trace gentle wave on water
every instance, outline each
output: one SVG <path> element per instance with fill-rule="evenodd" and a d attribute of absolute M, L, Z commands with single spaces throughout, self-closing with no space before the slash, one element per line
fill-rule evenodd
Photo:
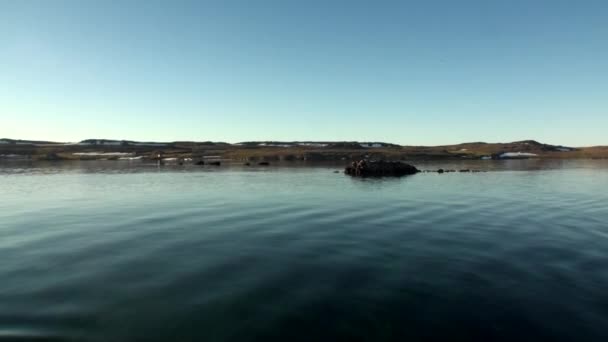
<path fill-rule="evenodd" d="M 36 165 L 0 164 L 0 341 L 165 341 L 324 340 L 328 341 L 437 340 L 606 340 L 608 333 L 608 207 L 608 164 L 604 161 L 527 161 L 456 163 L 421 163 L 420 168 L 484 168 L 498 172 L 470 174 L 423 174 L 397 179 L 354 179 L 333 172 L 335 166 L 248 168 L 237 166 L 223 168 L 167 167 L 119 162 L 63 163 Z"/>

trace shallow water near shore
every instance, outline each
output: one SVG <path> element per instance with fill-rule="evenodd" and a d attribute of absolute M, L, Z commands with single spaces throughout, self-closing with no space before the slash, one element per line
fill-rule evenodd
<path fill-rule="evenodd" d="M 234 165 L 217 167 L 202 167 L 114 161 L 50 163 L 0 162 L 0 341 L 172 341 L 394 341 L 499 340 L 606 341 L 608 334 L 608 160 L 511 160 L 505 161 L 414 162 L 420 169 L 463 168 L 492 171 L 483 173 L 421 174 L 393 179 L 356 179 L 332 171 L 340 169 L 339 164 L 279 164 L 266 167 Z"/>

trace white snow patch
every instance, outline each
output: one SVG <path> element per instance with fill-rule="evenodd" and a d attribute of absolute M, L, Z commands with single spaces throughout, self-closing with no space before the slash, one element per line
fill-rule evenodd
<path fill-rule="evenodd" d="M 328 146 L 328 144 L 318 143 L 299 143 L 297 144 L 301 146 L 318 147 L 324 147 Z"/>
<path fill-rule="evenodd" d="M 500 158 L 518 158 L 533 157 L 538 155 L 533 153 L 515 152 L 507 152 L 500 155 Z"/>
<path fill-rule="evenodd" d="M 292 145 L 284 144 L 273 144 L 261 143 L 257 146 L 274 147 L 283 147 L 287 148 L 288 147 L 292 147 Z"/>

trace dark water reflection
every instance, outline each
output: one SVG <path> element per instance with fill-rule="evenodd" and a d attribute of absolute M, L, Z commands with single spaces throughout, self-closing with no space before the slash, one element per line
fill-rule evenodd
<path fill-rule="evenodd" d="M 202 168 L 109 162 L 37 164 L 0 163 L 0 340 L 153 341 L 288 341 L 519 340 L 604 341 L 608 336 L 608 166 L 606 161 L 530 161 L 419 163 L 420 168 L 472 168 L 502 171 L 473 174 L 422 174 L 399 179 L 353 179 L 332 172 L 336 166 L 299 167 L 295 166 Z"/>

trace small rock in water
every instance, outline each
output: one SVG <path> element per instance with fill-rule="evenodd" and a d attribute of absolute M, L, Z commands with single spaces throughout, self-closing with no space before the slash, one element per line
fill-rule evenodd
<path fill-rule="evenodd" d="M 444 170 L 443 169 L 439 169 L 438 168 L 437 173 L 441 173 L 439 174 L 444 173 Z"/>
<path fill-rule="evenodd" d="M 352 162 L 351 166 L 345 167 L 345 173 L 352 176 L 369 177 L 399 176 L 410 175 L 420 172 L 416 167 L 406 163 L 395 161 L 386 161 L 382 160 L 378 161 L 373 161 L 361 160 L 357 162 Z"/>
<path fill-rule="evenodd" d="M 268 162 L 259 162 L 258 165 L 263 166 L 268 166 L 271 164 Z"/>

